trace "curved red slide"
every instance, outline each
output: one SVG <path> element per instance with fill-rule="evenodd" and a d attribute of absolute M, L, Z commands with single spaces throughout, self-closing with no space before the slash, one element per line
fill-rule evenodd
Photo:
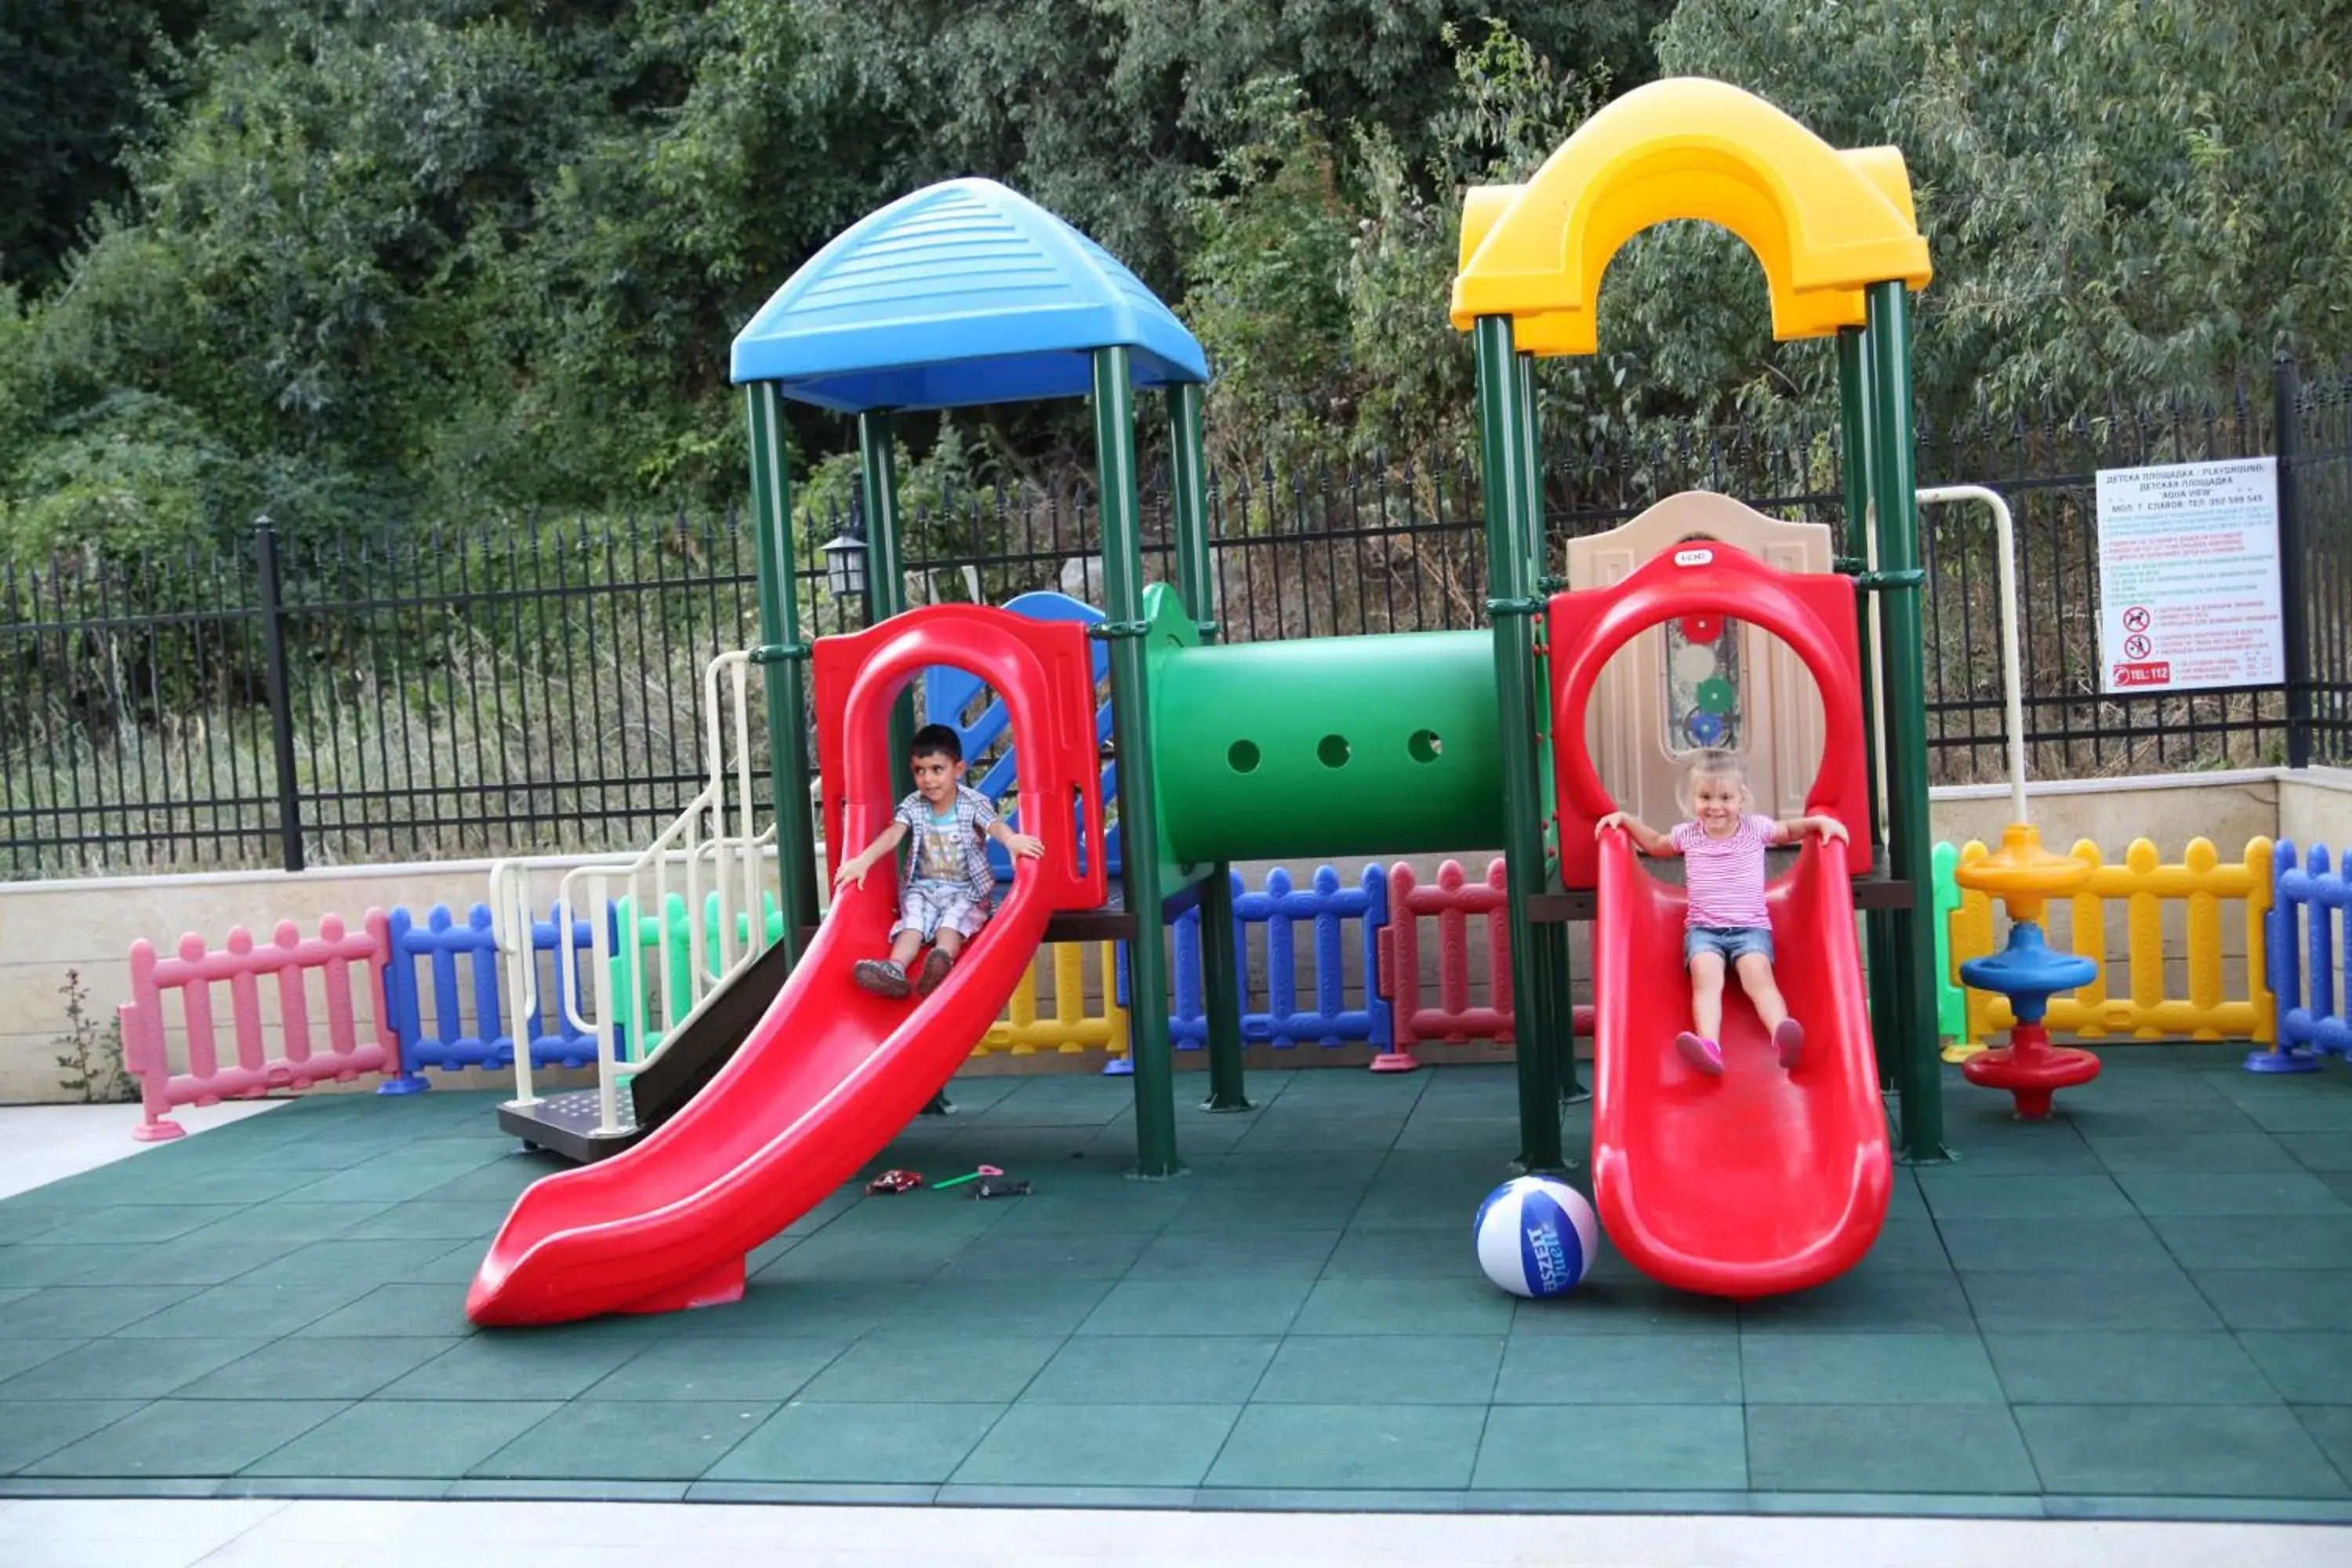
<path fill-rule="evenodd" d="M 1722 1042 L 1727 1066 L 1719 1079 L 1695 1071 L 1671 1047 L 1675 1036 L 1692 1023 L 1683 965 L 1684 890 L 1652 876 L 1623 833 L 1601 837 L 1593 943 L 1596 1062 L 1592 1179 L 1608 1237 L 1645 1275 L 1683 1289 L 1747 1300 L 1820 1284 L 1852 1268 L 1876 1240 L 1888 1206 L 1892 1179 L 1887 1122 L 1878 1097 L 1844 844 L 1816 840 L 1767 894 L 1777 949 L 1776 975 L 1791 1011 L 1807 1027 L 1805 1053 L 1794 1071 L 1784 1070 L 1745 998 L 1727 996 Z"/>
<path fill-rule="evenodd" d="M 1680 1060 L 1671 1042 L 1692 1021 L 1682 951 L 1684 890 L 1651 875 L 1623 832 L 1594 836 L 1594 825 L 1614 806 L 1584 745 L 1586 705 L 1608 659 L 1635 636 L 1669 619 L 1699 613 L 1736 617 L 1770 630 L 1803 659 L 1824 696 L 1823 758 L 1809 795 L 1811 812 L 1835 817 L 1864 843 L 1868 804 L 1852 583 L 1843 575 L 1788 574 L 1722 544 L 1690 542 L 1653 558 L 1616 585 L 1556 595 L 1549 605 L 1561 873 L 1567 886 L 1594 888 L 1595 1086 L 1593 1179 L 1601 1215 L 1612 1242 L 1645 1275 L 1677 1288 L 1743 1300 L 1808 1288 L 1851 1268 L 1877 1238 L 1892 1192 L 1891 1152 L 1876 1082 L 1845 843 L 1812 841 L 1768 892 L 1780 988 L 1808 1032 L 1804 1056 L 1793 1073 L 1781 1069 L 1744 996 L 1727 996 L 1722 1078 L 1705 1077 Z"/>
<path fill-rule="evenodd" d="M 604 1313 L 670 1310 L 737 1300 L 745 1289 L 745 1255 L 822 1201 L 905 1126 L 956 1070 L 1021 981 L 1055 911 L 1099 906 L 1105 890 L 1092 672 L 1084 628 L 1030 620 L 982 606 L 919 609 L 853 637 L 821 639 L 814 658 L 828 845 L 869 843 L 896 805 L 887 738 L 889 704 L 923 667 L 950 664 L 975 673 L 1006 700 L 1025 798 L 1072 801 L 1076 810 L 1024 813 L 1047 847 L 1044 859 L 1019 861 L 1011 894 L 939 990 L 922 1002 L 886 1001 L 859 991 L 848 978 L 854 959 L 883 952 L 896 907 L 895 873 L 886 865 L 841 895 L 781 994 L 734 1058 L 690 1104 L 635 1147 L 604 1162 L 542 1178 L 523 1194 L 485 1257 L 468 1294 L 467 1314 L 482 1325 L 556 1322 Z"/>

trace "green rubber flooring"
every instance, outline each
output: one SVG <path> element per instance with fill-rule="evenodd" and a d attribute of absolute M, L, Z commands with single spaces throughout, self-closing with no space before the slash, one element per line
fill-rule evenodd
<path fill-rule="evenodd" d="M 2063 1094 L 2064 1121 L 2021 1126 L 2000 1098 L 1952 1081 L 1946 1105 L 1959 1164 L 1901 1171 L 1887 1231 L 1863 1268 L 1828 1287 L 1743 1308 L 1662 1290 L 1610 1258 L 1567 1300 L 1517 1304 L 1486 1284 L 1469 1254 L 1468 1221 L 1517 1144 L 1509 1068 L 1254 1073 L 1245 1114 L 1181 1112 L 1186 1178 L 1133 1182 L 1129 1082 L 1087 1076 L 960 1080 L 957 1116 L 919 1122 L 878 1161 L 946 1177 L 987 1160 L 1035 1182 L 1026 1200 L 842 1193 L 756 1255 L 747 1299 L 724 1308 L 530 1331 L 473 1332 L 461 1314 L 467 1279 L 510 1199 L 551 1165 L 495 1133 L 489 1096 L 316 1098 L 0 1204 L 0 1493 L 588 1497 L 1435 1510 L 1652 1509 L 2352 1520 L 2352 1071 L 2266 1079 L 2236 1070 L 2242 1047 L 2118 1047 L 2097 1084 Z"/>

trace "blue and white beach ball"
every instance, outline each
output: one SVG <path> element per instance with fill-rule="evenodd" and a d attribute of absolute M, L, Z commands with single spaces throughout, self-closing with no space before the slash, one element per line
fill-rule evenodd
<path fill-rule="evenodd" d="M 1580 1282 L 1598 1256 L 1600 1226 L 1591 1205 L 1570 1184 L 1552 1177 L 1527 1174 L 1497 1187 L 1481 1205 L 1475 1224 L 1475 1241 L 1479 1259 L 1488 1277 L 1504 1290 L 1524 1298 L 1547 1299 L 1566 1294 Z"/>

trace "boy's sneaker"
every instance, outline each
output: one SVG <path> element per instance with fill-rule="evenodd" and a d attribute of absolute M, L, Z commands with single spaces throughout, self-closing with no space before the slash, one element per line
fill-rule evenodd
<path fill-rule="evenodd" d="M 1786 1069 L 1793 1069 L 1799 1063 L 1804 1041 L 1804 1029 L 1794 1018 L 1785 1018 L 1775 1028 L 1772 1038 L 1782 1067 Z"/>
<path fill-rule="evenodd" d="M 917 995 L 927 997 L 942 984 L 951 970 L 955 962 L 951 956 L 934 949 L 927 957 L 915 987 Z"/>
<path fill-rule="evenodd" d="M 1689 1030 L 1678 1034 L 1675 1042 L 1675 1048 L 1684 1060 L 1696 1070 L 1709 1076 L 1719 1077 L 1725 1068 L 1721 1047 L 1716 1041 L 1700 1037 Z"/>
<path fill-rule="evenodd" d="M 889 960 L 865 960 L 857 963 L 853 969 L 853 980 L 860 988 L 878 996 L 893 999 L 903 998 L 909 994 L 909 983 L 906 971 L 899 963 Z"/>

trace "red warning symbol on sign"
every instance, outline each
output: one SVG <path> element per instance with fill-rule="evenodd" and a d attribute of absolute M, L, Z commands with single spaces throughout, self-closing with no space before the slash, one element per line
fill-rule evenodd
<path fill-rule="evenodd" d="M 2122 617 L 2122 625 L 2126 631 L 2136 633 L 2147 631 L 2151 623 L 2150 612 L 2144 606 L 2135 605 L 2125 611 Z"/>

